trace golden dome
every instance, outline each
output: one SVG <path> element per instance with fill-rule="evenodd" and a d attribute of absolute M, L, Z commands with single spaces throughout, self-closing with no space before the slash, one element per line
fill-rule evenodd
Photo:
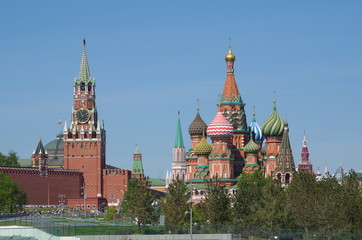
<path fill-rule="evenodd" d="M 234 54 L 232 52 L 230 47 L 229 50 L 225 57 L 225 60 L 228 61 L 235 61 L 236 58 Z"/>

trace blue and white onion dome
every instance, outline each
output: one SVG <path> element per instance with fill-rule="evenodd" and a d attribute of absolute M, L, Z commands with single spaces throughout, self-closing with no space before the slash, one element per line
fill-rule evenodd
<path fill-rule="evenodd" d="M 253 119 L 249 126 L 252 133 L 252 137 L 255 143 L 256 142 L 263 142 L 264 138 L 263 134 L 262 133 L 261 127 L 259 125 L 256 121 L 255 115 L 257 114 L 253 113 Z"/>

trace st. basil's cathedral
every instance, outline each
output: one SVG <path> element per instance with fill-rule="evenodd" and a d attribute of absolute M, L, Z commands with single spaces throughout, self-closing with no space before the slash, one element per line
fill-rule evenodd
<path fill-rule="evenodd" d="M 274 99 L 272 113 L 260 128 L 256 120 L 254 111 L 252 122 L 248 126 L 245 110 L 245 106 L 238 89 L 234 74 L 234 63 L 236 58 L 229 46 L 229 50 L 225 57 L 226 65 L 226 78 L 223 90 L 219 100 L 215 118 L 207 125 L 201 117 L 199 108 L 197 108 L 195 118 L 187 129 L 191 139 L 191 147 L 187 152 L 183 143 L 180 121 L 180 114 L 177 122 L 176 139 L 173 151 L 172 171 L 166 175 L 167 185 L 177 178 L 183 178 L 187 184 L 197 189 L 205 188 L 206 180 L 216 178 L 226 186 L 231 187 L 235 185 L 241 173 L 252 173 L 260 170 L 265 176 L 280 180 L 283 187 L 288 187 L 296 170 L 289 138 L 289 130 L 288 123 L 282 120 L 277 111 L 276 103 Z M 313 173 L 312 165 L 309 160 L 309 155 L 305 135 L 304 137 L 302 152 L 302 160 L 299 165 L 299 169 Z M 208 136 L 211 140 L 211 144 L 206 141 Z"/>

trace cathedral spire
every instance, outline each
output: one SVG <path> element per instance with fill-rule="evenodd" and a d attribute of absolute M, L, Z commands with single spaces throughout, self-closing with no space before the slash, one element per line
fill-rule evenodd
<path fill-rule="evenodd" d="M 228 52 L 225 57 L 225 59 L 227 66 L 227 75 L 222 95 L 220 100 L 220 104 L 233 103 L 242 103 L 241 97 L 238 89 L 234 75 L 234 62 L 236 58 L 234 54 L 232 52 L 231 46 L 230 44 Z"/>
<path fill-rule="evenodd" d="M 83 39 L 83 50 L 82 57 L 79 74 L 77 79 L 78 81 L 82 81 L 86 83 L 89 81 L 90 81 L 90 72 L 87 59 L 86 48 L 86 39 Z"/>
<path fill-rule="evenodd" d="M 176 133 L 175 144 L 174 146 L 177 147 L 184 147 L 183 139 L 182 134 L 181 128 L 180 117 L 180 111 L 178 111 L 178 120 Z"/>
<path fill-rule="evenodd" d="M 275 172 L 274 176 L 278 179 L 281 180 L 283 186 L 288 186 L 292 179 L 292 177 L 295 171 L 295 166 L 291 147 L 289 137 L 289 130 L 288 125 L 289 124 L 285 123 L 284 131 L 281 142 L 279 154 L 277 155 Z"/>

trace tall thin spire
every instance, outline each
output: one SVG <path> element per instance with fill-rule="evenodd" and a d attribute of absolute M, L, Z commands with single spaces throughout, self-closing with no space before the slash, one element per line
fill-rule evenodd
<path fill-rule="evenodd" d="M 82 57 L 79 74 L 78 77 L 78 81 L 82 81 L 87 82 L 90 80 L 90 72 L 88 63 L 87 59 L 86 48 L 86 39 L 83 39 L 83 50 Z"/>
<path fill-rule="evenodd" d="M 181 128 L 180 117 L 180 111 L 178 111 L 178 120 L 176 133 L 175 144 L 174 146 L 177 147 L 184 147 L 183 139 L 182 134 Z"/>

